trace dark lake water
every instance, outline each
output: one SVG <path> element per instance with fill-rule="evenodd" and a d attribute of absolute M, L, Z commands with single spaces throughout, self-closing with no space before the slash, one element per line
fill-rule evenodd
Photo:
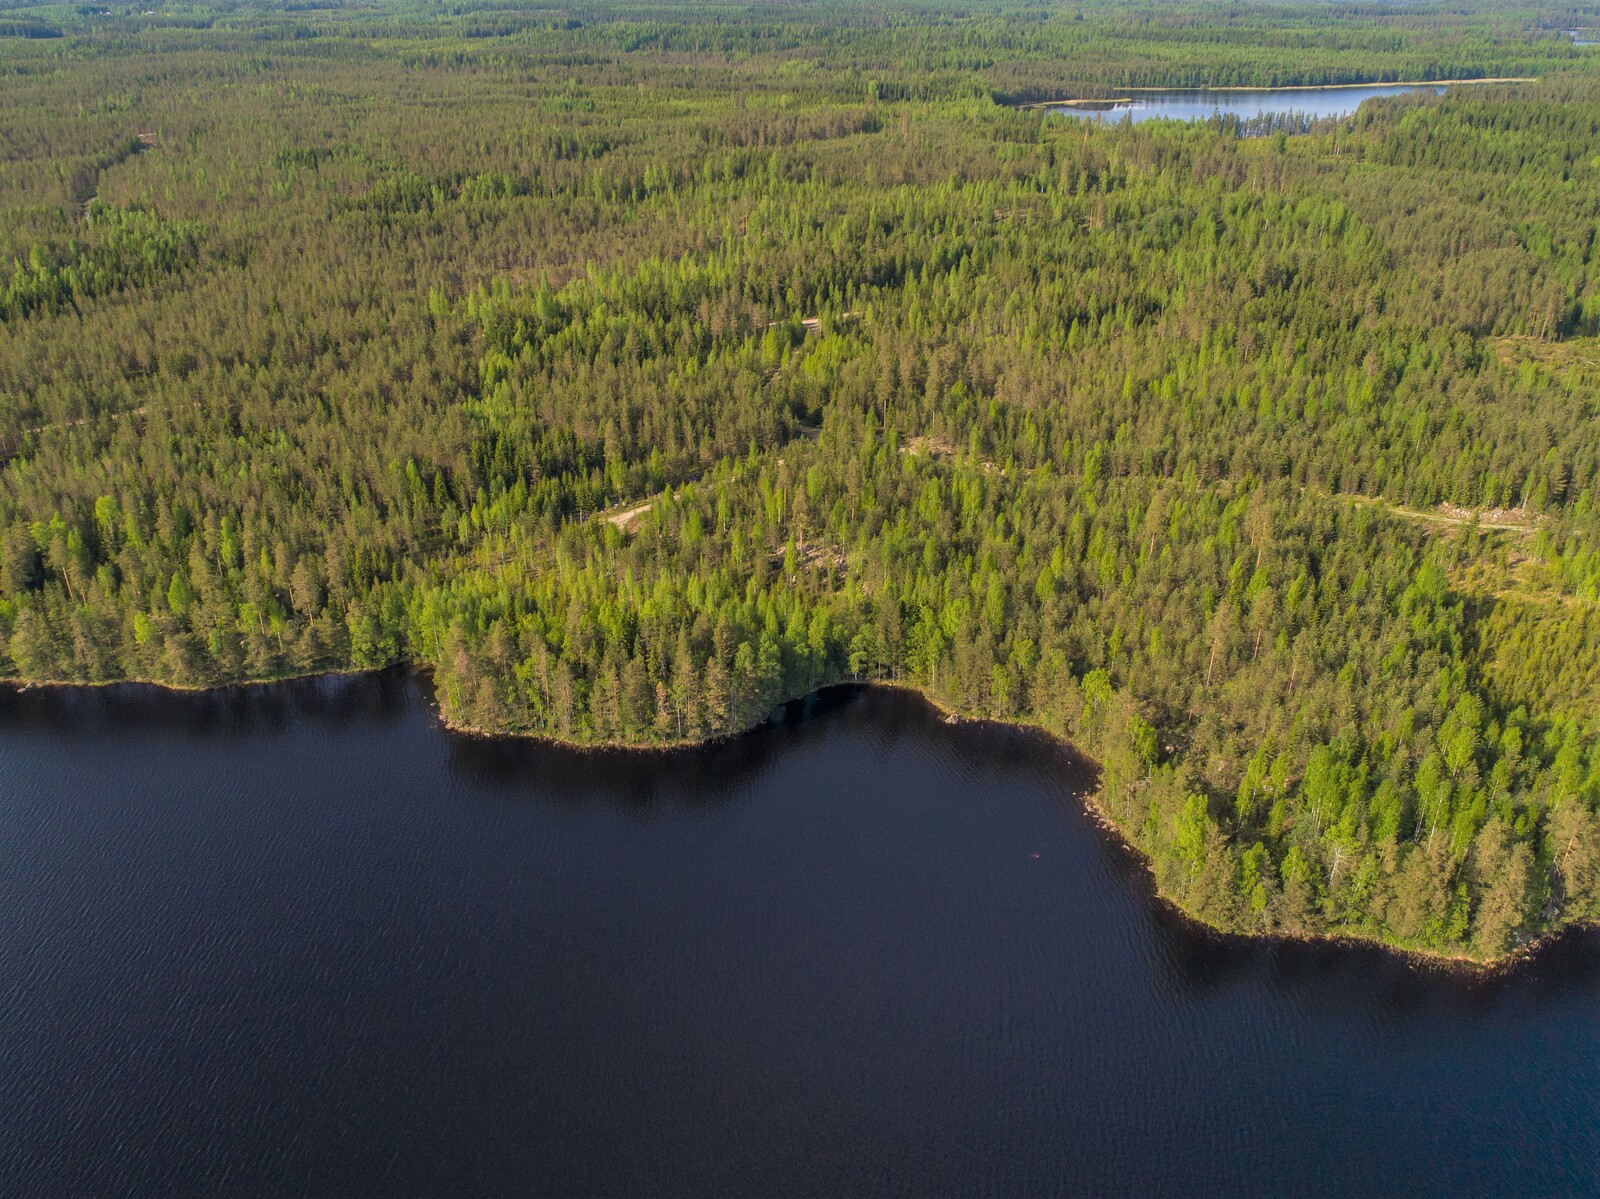
<path fill-rule="evenodd" d="M 0 692 L 0 1195 L 109 1196 L 1600 1195 L 1600 937 L 1571 935 L 1512 976 L 1476 983 L 1416 969 L 1374 950 L 1225 943 L 1193 933 L 1151 901 L 1146 876 L 1082 812 L 1087 775 L 1065 752 L 1023 732 L 944 724 L 915 698 L 888 692 L 837 692 L 786 724 L 702 751 L 657 755 L 595 754 L 447 736 L 432 718 L 422 683 L 396 674 L 178 697 L 141 690 Z"/>
<path fill-rule="evenodd" d="M 1425 90 L 1443 93 L 1443 86 L 1376 85 L 1353 87 L 1270 89 L 1198 89 L 1135 93 L 1126 102 L 1092 107 L 1070 105 L 1050 110 L 1054 112 L 1103 120 L 1140 122 L 1151 119 L 1202 120 L 1218 114 L 1248 119 L 1271 113 L 1321 118 L 1350 115 L 1367 99 Z"/>

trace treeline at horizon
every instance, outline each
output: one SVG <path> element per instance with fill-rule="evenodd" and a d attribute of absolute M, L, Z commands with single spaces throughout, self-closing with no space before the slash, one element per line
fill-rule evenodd
<path fill-rule="evenodd" d="M 739 731 L 812 688 L 857 678 L 911 684 L 956 712 L 1043 724 L 1101 762 L 1105 811 L 1151 858 L 1163 891 L 1219 928 L 1368 934 L 1407 947 L 1490 958 L 1600 908 L 1600 265 L 1600 69 L 1556 31 L 1592 20 L 1575 9 L 1148 8 L 1094 4 L 1047 17 L 1016 6 L 728 9 L 715 21 L 685 7 L 602 6 L 565 13 L 392 5 L 357 9 L 5 10 L 63 33 L 0 40 L 0 675 L 42 681 L 145 679 L 186 686 L 410 662 L 433 670 L 442 709 L 456 724 L 589 743 L 667 744 Z M 1387 97 L 1337 122 L 1101 125 L 1006 105 L 1103 85 L 1343 81 L 1537 73 L 1540 80 Z"/>

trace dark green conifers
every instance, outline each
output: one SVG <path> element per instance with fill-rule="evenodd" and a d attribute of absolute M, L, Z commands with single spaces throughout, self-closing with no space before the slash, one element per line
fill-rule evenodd
<path fill-rule="evenodd" d="M 1263 14 L 1249 32 L 1128 42 L 1126 9 L 1087 10 L 1087 33 L 1008 13 L 948 22 L 907 9 L 885 30 L 802 9 L 769 44 L 752 13 L 715 32 L 685 14 L 643 17 L 610 8 L 573 30 L 526 23 L 486 38 L 413 10 L 252 18 L 215 28 L 32 44 L 8 56 L 0 233 L 14 266 L 0 329 L 0 665 L 15 677 L 97 681 L 135 676 L 187 685 L 406 660 L 433 667 L 444 709 L 458 723 L 591 742 L 667 743 L 746 728 L 778 701 L 845 678 L 899 680 L 964 713 L 1036 722 L 1081 744 L 1103 764 L 1105 813 L 1150 856 L 1163 891 L 1222 928 L 1358 933 L 1417 948 L 1490 957 L 1600 904 L 1600 439 L 1594 436 L 1600 307 L 1594 274 L 1600 77 L 1567 47 L 1493 15 L 1396 15 L 1384 73 L 1407 74 L 1428 53 L 1460 75 L 1548 71 L 1540 85 L 1390 99 L 1300 137 L 1240 139 L 1224 127 L 1095 127 L 994 105 L 998 77 L 1045 68 L 1006 44 L 1089 37 L 1124 47 L 1123 77 L 1102 59 L 1062 82 L 1158 77 L 1174 53 L 1221 82 L 1292 41 L 1333 71 L 1350 65 L 1322 9 Z"/>

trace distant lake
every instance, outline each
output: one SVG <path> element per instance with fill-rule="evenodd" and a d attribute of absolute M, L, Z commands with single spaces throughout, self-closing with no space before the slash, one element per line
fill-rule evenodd
<path fill-rule="evenodd" d="M 1600 1195 L 1600 936 L 1571 934 L 1510 976 L 1476 982 L 1416 969 L 1376 949 L 1227 942 L 1199 934 L 1154 901 L 1141 865 L 1084 813 L 1091 773 L 1062 748 L 1024 731 L 946 723 L 913 696 L 846 689 L 788 709 L 777 725 L 714 747 L 667 754 L 590 753 L 444 733 L 421 681 L 395 673 L 178 696 L 142 689 L 0 691 L 0 1194 L 32 1197 L 860 1196 Z"/>
<path fill-rule="evenodd" d="M 1049 109 L 1053 112 L 1110 121 L 1130 120 L 1136 123 L 1151 119 L 1204 120 L 1216 115 L 1231 115 L 1246 120 L 1269 114 L 1285 114 L 1316 119 L 1349 115 L 1365 100 L 1423 90 L 1443 93 L 1444 87 L 1436 85 L 1376 85 L 1355 87 L 1268 89 L 1203 89 L 1132 93 L 1124 102 L 1089 105 L 1065 105 Z"/>

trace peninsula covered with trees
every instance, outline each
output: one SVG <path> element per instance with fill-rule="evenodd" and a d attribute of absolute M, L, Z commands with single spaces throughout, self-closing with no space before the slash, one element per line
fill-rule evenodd
<path fill-rule="evenodd" d="M 1585 5 L 882 4 L 518 6 L 468 3 L 8 6 L 0 28 L 0 675 L 47 682 L 148 680 L 189 687 L 407 662 L 431 670 L 444 715 L 457 725 L 586 743 L 669 744 L 747 729 L 782 701 L 834 682 L 893 680 L 960 714 L 1043 725 L 1101 763 L 1103 813 L 1149 857 L 1163 894 L 1227 931 L 1361 935 L 1409 949 L 1489 960 L 1600 909 L 1600 57 L 1562 31 L 1600 23 Z M 1019 106 L 1143 87 L 1491 78 L 1532 79 L 1369 100 L 1353 116 L 1264 130 L 1229 120 L 1116 124 Z"/>

